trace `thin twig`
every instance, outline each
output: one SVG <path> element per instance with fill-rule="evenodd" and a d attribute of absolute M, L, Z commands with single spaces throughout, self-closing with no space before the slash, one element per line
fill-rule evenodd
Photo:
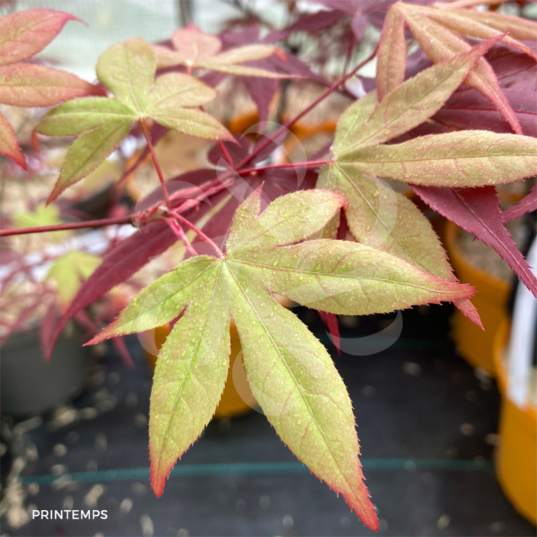
<path fill-rule="evenodd" d="M 171 207 L 169 194 L 165 182 L 163 174 L 152 144 L 150 137 L 150 135 L 144 120 L 142 120 L 141 123 L 142 127 L 148 146 L 150 152 L 160 181 L 167 207 Z"/>
<path fill-rule="evenodd" d="M 271 135 L 267 137 L 253 150 L 251 154 L 246 157 L 237 165 L 237 169 L 239 169 L 249 162 L 279 136 L 297 122 L 314 108 L 327 97 L 336 90 L 349 79 L 356 74 L 356 72 L 374 58 L 377 52 L 377 46 L 369 57 L 361 62 L 347 74 L 342 77 L 326 90 L 318 97 L 298 114 L 287 121 L 277 129 Z"/>
<path fill-rule="evenodd" d="M 218 144 L 223 154 L 225 159 L 229 166 L 233 167 L 233 162 L 231 157 L 227 149 L 224 144 L 221 140 L 217 140 Z"/>
<path fill-rule="evenodd" d="M 228 151 L 224 144 L 221 140 L 217 140 L 220 150 L 221 150 L 228 165 L 233 168 L 233 162 L 231 156 Z M 206 112 L 205 111 L 204 107 L 200 105 L 199 108 L 202 112 Z"/>
<path fill-rule="evenodd" d="M 325 165 L 330 161 L 326 160 L 320 160 L 318 161 L 305 162 L 295 163 L 287 163 L 271 165 L 256 167 L 248 168 L 237 172 L 240 176 L 247 175 L 253 173 L 260 173 L 265 171 L 283 169 L 310 168 L 317 167 Z"/>
<path fill-rule="evenodd" d="M 172 210 L 168 213 L 174 216 L 179 222 L 183 223 L 192 229 L 200 238 L 206 242 L 213 248 L 220 258 L 224 258 L 224 255 L 220 248 L 204 233 L 198 228 L 193 224 L 176 211 Z"/>
<path fill-rule="evenodd" d="M 194 248 L 189 241 L 182 227 L 172 218 L 164 218 L 165 222 L 169 225 L 179 239 L 181 240 L 188 251 L 192 256 L 197 256 L 198 254 Z"/>
<path fill-rule="evenodd" d="M 102 227 L 112 225 L 133 223 L 133 215 L 130 216 L 81 222 L 57 224 L 58 225 L 43 226 L 0 230 L 0 237 L 38 233 L 60 231 L 79 229 Z"/>

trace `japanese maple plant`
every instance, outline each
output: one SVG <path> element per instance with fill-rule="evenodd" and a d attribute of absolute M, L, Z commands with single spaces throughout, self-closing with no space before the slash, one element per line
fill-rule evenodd
<path fill-rule="evenodd" d="M 237 325 L 251 390 L 270 423 L 296 456 L 345 500 L 369 528 L 379 525 L 363 479 L 351 400 L 328 352 L 301 321 L 275 298 L 275 293 L 320 312 L 333 333 L 337 330 L 336 315 L 369 315 L 449 300 L 479 326 L 479 315 L 469 299 L 476 290 L 456 280 L 440 242 L 427 219 L 408 197 L 395 191 L 386 180 L 407 183 L 423 202 L 497 250 L 531 291 L 537 295 L 536 279 L 503 224 L 537 208 L 535 188 L 506 214 L 501 211 L 495 185 L 516 182 L 537 174 L 536 76 L 537 23 L 497 11 L 498 0 L 464 0 L 438 4 L 319 0 L 325 12 L 296 16 L 290 27 L 261 33 L 256 26 L 210 36 L 191 26 L 176 31 L 169 41 L 154 46 L 136 38 L 113 45 L 100 56 L 96 69 L 99 84 L 90 84 L 70 75 L 26 61 L 53 39 L 72 15 L 39 8 L 6 16 L 0 20 L 0 102 L 25 108 L 62 104 L 44 114 L 34 130 L 41 136 L 75 136 L 48 203 L 96 169 L 131 135 L 145 140 L 145 150 L 125 173 L 132 176 L 146 157 L 151 156 L 161 186 L 133 210 L 124 208 L 108 219 L 1 231 L 1 236 L 128 224 L 138 230 L 114 244 L 68 306 L 56 330 L 57 337 L 67 321 L 178 242 L 184 245 L 184 261 L 140 292 L 113 322 L 88 344 L 169 324 L 173 327 L 159 354 L 152 391 L 149 428 L 152 487 L 160 497 L 172 467 L 200 434 L 214 414 L 228 374 L 231 320 Z M 221 83 L 231 75 L 244 84 L 257 106 L 261 122 L 268 118 L 269 104 L 284 79 L 310 79 L 327 87 L 316 99 L 276 128 L 264 122 L 254 137 L 235 136 L 203 107 L 216 98 Z M 274 164 L 270 159 L 290 129 L 321 102 L 336 93 L 349 98 L 349 106 L 339 118 L 332 144 L 309 161 Z M 286 44 L 295 32 L 314 32 L 338 24 L 348 29 L 349 49 L 342 76 L 331 83 L 290 52 Z M 153 145 L 170 129 L 207 141 L 209 156 L 207 167 L 167 181 Z M 376 57 L 376 87 L 357 100 L 347 84 L 364 65 Z M 23 167 L 27 165 L 10 124 L 0 115 L 0 152 Z M 354 66 L 353 57 L 369 23 L 382 29 L 373 54 Z M 419 46 L 407 63 L 407 46 Z"/>

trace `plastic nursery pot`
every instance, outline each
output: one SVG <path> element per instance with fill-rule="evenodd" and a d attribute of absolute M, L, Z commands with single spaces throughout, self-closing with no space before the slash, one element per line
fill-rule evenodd
<path fill-rule="evenodd" d="M 483 331 L 473 323 L 458 310 L 455 311 L 453 318 L 453 337 L 459 352 L 472 366 L 481 368 L 494 376 L 495 368 L 493 354 L 494 335 L 502 323 L 508 319 L 507 307 L 511 286 L 504 281 L 471 264 L 462 253 L 457 243 L 457 236 L 460 228 L 453 223 L 448 221 L 446 226 L 445 243 L 449 258 L 458 277 L 462 282 L 467 283 L 476 288 L 477 292 L 471 299 L 480 314 L 484 329 Z"/>
<path fill-rule="evenodd" d="M 230 365 L 228 375 L 223 393 L 214 417 L 218 419 L 236 417 L 251 412 L 256 405 L 256 402 L 253 396 L 248 382 L 243 364 L 240 340 L 234 323 L 231 323 L 230 332 L 231 342 Z M 148 362 L 154 370 L 157 361 L 157 357 L 152 351 L 152 347 L 149 340 L 154 337 L 154 342 L 157 353 L 165 341 L 169 333 L 169 327 L 166 325 L 155 329 L 153 337 L 153 331 L 143 334 L 142 337 L 147 344 L 144 345 Z"/>
<path fill-rule="evenodd" d="M 2 412 L 17 418 L 42 414 L 68 403 L 81 393 L 88 378 L 92 358 L 90 348 L 82 346 L 82 329 L 73 323 L 69 323 L 58 339 L 51 356 L 50 363 L 46 363 L 42 354 L 39 336 L 39 326 L 12 334 L 0 350 L 0 391 Z"/>
<path fill-rule="evenodd" d="M 325 122 L 314 124 L 304 123 L 300 122 L 292 126 L 290 130 L 294 136 L 289 137 L 284 143 L 285 154 L 286 156 L 285 160 L 289 163 L 289 157 L 298 146 L 302 144 L 307 145 L 312 142 L 314 142 L 317 136 L 322 135 L 332 135 L 335 131 L 337 123 L 338 122 L 331 120 Z"/>
<path fill-rule="evenodd" d="M 494 341 L 494 360 L 499 388 L 502 395 L 502 401 L 499 430 L 500 440 L 496 456 L 496 473 L 501 486 L 504 492 L 518 512 L 537 526 L 537 408 L 529 402 L 525 408 L 520 408 L 511 401 L 506 395 L 507 385 L 507 368 L 504 358 L 504 350 L 508 344 L 510 329 L 510 321 L 504 320 L 498 329 Z"/>

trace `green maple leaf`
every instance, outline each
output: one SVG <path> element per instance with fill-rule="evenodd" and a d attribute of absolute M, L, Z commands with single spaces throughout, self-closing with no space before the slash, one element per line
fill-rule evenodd
<path fill-rule="evenodd" d="M 534 138 L 518 135 L 501 134 L 485 131 L 466 131 L 420 137 L 409 142 L 387 145 L 382 145 L 425 122 L 437 112 L 463 81 L 482 56 L 491 46 L 491 42 L 484 42 L 468 52 L 424 70 L 394 89 L 378 105 L 375 91 L 350 106 L 340 117 L 332 150 L 333 160 L 342 167 L 366 170 L 383 177 L 413 184 L 431 186 L 470 187 L 513 182 L 537 173 L 537 142 Z"/>
<path fill-rule="evenodd" d="M 156 58 L 150 46 L 143 40 L 136 38 L 113 45 L 102 54 L 97 65 L 97 75 L 102 84 L 114 94 L 116 98 L 96 97 L 72 100 L 48 112 L 37 125 L 36 130 L 42 134 L 59 136 L 79 135 L 67 153 L 58 181 L 48 199 L 48 204 L 58 197 L 66 188 L 87 176 L 112 153 L 129 133 L 135 121 L 153 120 L 162 125 L 192 136 L 208 139 L 225 139 L 230 137 L 228 131 L 213 117 L 196 108 L 214 99 L 216 91 L 195 78 L 184 74 L 169 73 L 155 80 Z"/>
<path fill-rule="evenodd" d="M 349 202 L 346 212 L 347 222 L 352 233 L 359 242 L 390 253 L 444 280 L 456 281 L 443 248 L 429 222 L 414 204 L 404 196 L 396 192 L 379 178 L 387 178 L 407 183 L 430 186 L 469 187 L 511 182 L 537 173 L 537 140 L 529 137 L 480 131 L 466 131 L 420 137 L 407 142 L 385 145 L 383 144 L 420 125 L 436 113 L 468 75 L 486 50 L 487 44 L 483 43 L 469 52 L 435 65 L 403 83 L 398 82 L 397 67 L 386 54 L 380 56 L 391 75 L 385 80 L 382 76 L 380 88 L 384 94 L 381 104 L 377 100 L 377 92 L 372 92 L 349 107 L 342 115 L 338 123 L 332 151 L 333 160 L 321 173 L 317 186 L 340 192 Z M 392 32 L 384 41 L 393 48 L 401 37 Z M 468 300 L 456 301 L 456 305 L 467 312 L 474 309 Z M 398 12 L 392 9 L 392 19 Z"/>
<path fill-rule="evenodd" d="M 41 203 L 32 211 L 23 212 L 13 215 L 13 223 L 14 227 L 19 228 L 43 226 L 56 225 L 61 223 L 60 212 L 59 208 L 56 206 L 47 206 L 43 203 Z"/>
<path fill-rule="evenodd" d="M 234 320 L 240 337 L 245 365 L 252 391 L 271 424 L 297 457 L 336 492 L 340 493 L 368 526 L 375 529 L 378 523 L 365 486 L 359 460 L 359 449 L 351 403 L 344 384 L 326 350 L 292 312 L 280 305 L 271 292 L 276 292 L 309 307 L 339 314 L 353 315 L 385 312 L 418 304 L 468 298 L 474 291 L 471 287 L 441 280 L 388 253 L 358 243 L 323 239 L 307 240 L 321 231 L 347 202 L 340 194 L 324 190 L 299 191 L 276 199 L 260 214 L 261 189 L 257 189 L 236 211 L 223 258 L 200 256 L 189 259 L 139 293 L 116 321 L 90 342 L 95 343 L 109 337 L 151 329 L 169 322 L 182 314 L 159 353 L 151 398 L 150 441 L 152 485 L 158 496 L 162 493 L 167 476 L 176 461 L 198 437 L 213 415 L 223 390 L 229 365 L 230 343 L 230 319 Z"/>
<path fill-rule="evenodd" d="M 54 261 L 47 274 L 47 278 L 56 282 L 60 301 L 64 308 L 68 306 L 80 288 L 81 284 L 91 275 L 101 262 L 101 258 L 95 255 L 80 251 L 72 250 Z"/>

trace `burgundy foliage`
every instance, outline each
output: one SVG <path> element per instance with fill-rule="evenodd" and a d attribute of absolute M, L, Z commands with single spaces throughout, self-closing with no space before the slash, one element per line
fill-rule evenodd
<path fill-rule="evenodd" d="M 500 201 L 494 187 L 487 187 L 459 189 L 436 187 L 421 187 L 413 186 L 413 189 L 424 202 L 440 214 L 451 220 L 468 232 L 472 233 L 485 244 L 492 246 L 509 265 L 515 273 L 533 293 L 537 295 L 537 279 L 504 225 L 504 221 L 500 207 Z"/>

